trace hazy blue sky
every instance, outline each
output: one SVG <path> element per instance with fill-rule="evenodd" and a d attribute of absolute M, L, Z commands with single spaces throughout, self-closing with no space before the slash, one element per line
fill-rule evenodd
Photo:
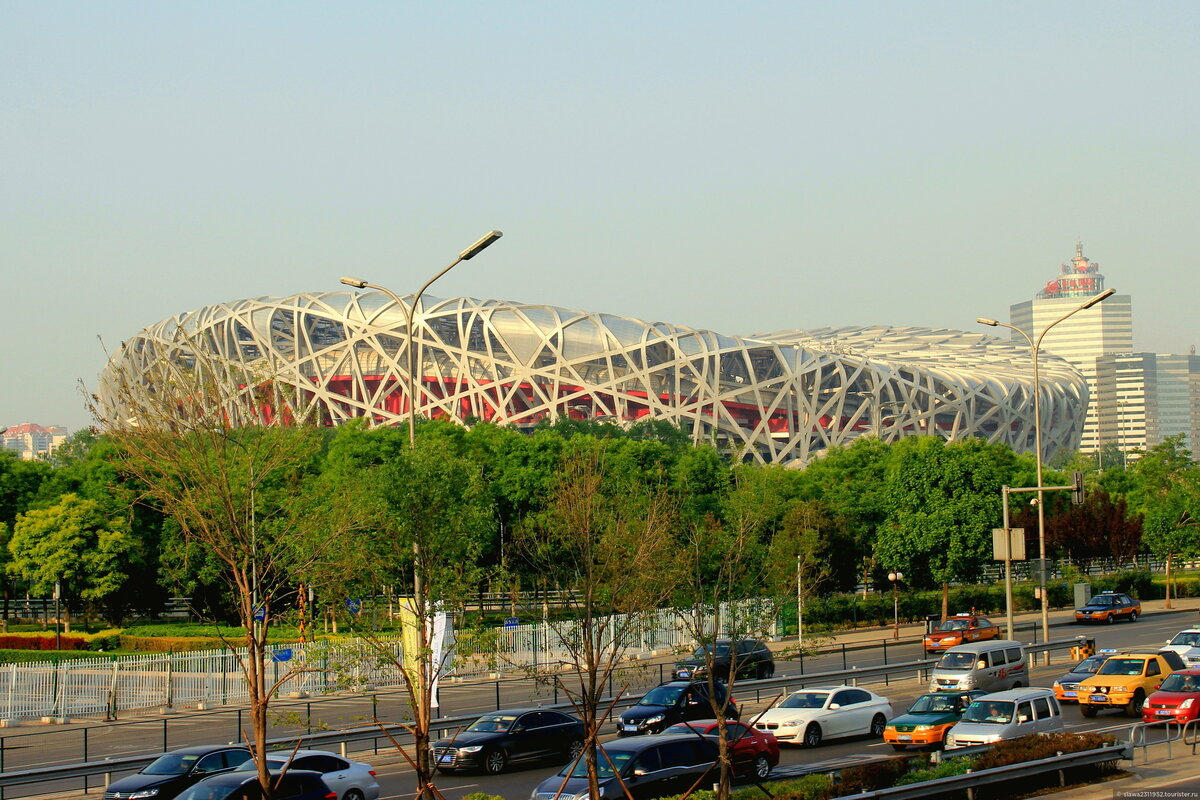
<path fill-rule="evenodd" d="M 238 298 L 339 289 L 338 276 L 355 273 L 408 294 L 489 228 L 503 229 L 504 239 L 439 282 L 432 293 L 555 304 L 742 334 L 786 328 L 879 323 L 977 329 L 976 315 L 1000 317 L 1055 276 L 1079 237 L 1114 289 L 1133 296 L 1137 348 L 1180 353 L 1200 341 L 1195 315 L 1198 290 L 1200 2 L 558 2 L 1 3 L 0 10 L 0 251 L 5 290 L 0 426 L 28 421 L 78 427 L 88 422 L 76 384 L 93 385 L 109 349 L 139 329 L 179 312 Z"/>

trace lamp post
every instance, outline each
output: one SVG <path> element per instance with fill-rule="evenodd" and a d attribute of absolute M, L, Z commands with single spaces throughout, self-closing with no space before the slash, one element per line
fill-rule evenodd
<path fill-rule="evenodd" d="M 459 253 L 457 258 L 427 281 L 416 294 L 411 305 L 405 306 L 406 314 L 406 340 L 408 373 L 407 378 L 409 401 L 409 430 L 410 446 L 415 448 L 415 417 L 418 403 L 416 395 L 416 360 L 414 351 L 416 344 L 413 328 L 413 323 L 415 311 L 425 290 L 433 283 L 462 261 L 471 259 L 502 236 L 502 231 L 493 230 Z M 387 295 L 399 306 L 405 305 L 395 293 L 383 286 L 370 283 L 363 279 L 347 276 L 340 279 L 340 283 L 357 288 L 368 288 L 380 291 Z"/>
<path fill-rule="evenodd" d="M 415 357 L 416 339 L 413 328 L 415 311 L 425 290 L 438 279 L 462 261 L 472 259 L 502 236 L 502 231 L 492 230 L 460 252 L 457 258 L 427 281 L 415 295 L 411 304 L 405 307 L 406 315 L 407 382 L 409 399 L 409 411 L 408 420 L 410 448 L 415 450 L 415 417 L 417 412 L 416 377 L 417 361 Z M 417 653 L 427 653 L 429 644 L 426 626 L 426 600 L 422 561 L 422 548 L 419 540 L 414 536 L 413 547 L 414 562 L 413 573 L 413 613 L 416 620 Z M 418 663 L 412 681 L 415 698 L 414 709 L 423 719 L 416 719 L 417 727 L 428 734 L 429 712 L 432 699 L 429 695 L 432 676 L 426 674 L 424 661 Z M 386 293 L 398 306 L 403 304 L 400 298 L 388 288 L 354 277 L 341 277 L 340 283 L 357 288 L 369 288 Z M 418 765 L 428 765 L 428 751 L 423 749 L 418 754 Z M 421 784 L 418 798 L 424 798 L 427 788 Z M 418 739 L 418 745 L 422 747 L 427 743 Z M 420 781 L 425 781 L 425 775 L 421 773 Z"/>
<path fill-rule="evenodd" d="M 894 612 L 894 621 L 893 638 L 898 640 L 899 636 L 898 609 L 898 583 L 903 580 L 904 574 L 900 571 L 888 572 L 888 579 L 892 582 L 893 590 Z"/>
<path fill-rule="evenodd" d="M 1045 518 L 1043 480 L 1043 462 L 1041 434 L 1039 355 L 1041 344 L 1046 334 L 1055 326 L 1078 312 L 1091 308 L 1114 294 L 1115 289 L 1107 289 L 1052 322 L 1043 329 L 1035 341 L 1023 329 L 989 318 L 979 317 L 976 321 L 981 324 L 993 327 L 1003 327 L 1018 333 L 1026 340 L 1031 350 L 1033 364 L 1035 449 L 1037 493 L 1041 610 L 1043 641 L 1049 641 L 1049 630 L 1045 530 Z"/>

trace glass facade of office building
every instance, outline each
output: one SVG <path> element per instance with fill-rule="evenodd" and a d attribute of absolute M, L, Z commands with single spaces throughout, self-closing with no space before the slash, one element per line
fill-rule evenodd
<path fill-rule="evenodd" d="M 185 381 L 201 362 L 224 365 L 203 383 L 212 404 L 230 403 L 265 384 L 290 386 L 286 408 L 262 406 L 257 422 L 332 425 L 363 416 L 375 424 L 404 424 L 410 411 L 408 360 L 413 347 L 417 415 L 470 424 L 482 420 L 524 429 L 565 418 L 628 424 L 657 419 L 677 425 L 697 442 L 709 442 L 749 460 L 800 465 L 829 448 L 869 434 L 890 442 L 909 435 L 934 435 L 950 440 L 979 437 L 1030 452 L 1035 448 L 1033 366 L 1028 349 L 1006 339 L 946 329 L 879 326 L 792 330 L 741 337 L 600 313 L 494 300 L 423 298 L 409 336 L 405 308 L 379 292 L 331 292 L 251 299 L 206 307 L 154 324 L 125 341 L 101 375 L 99 394 L 103 414 L 122 420 L 129 391 L 155 392 L 155 381 Z M 1043 454 L 1078 447 L 1088 395 L 1085 379 L 1064 360 L 1045 354 L 1040 363 Z"/>

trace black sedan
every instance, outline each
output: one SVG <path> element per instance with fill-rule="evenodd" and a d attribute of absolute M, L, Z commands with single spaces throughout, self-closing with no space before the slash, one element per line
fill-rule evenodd
<path fill-rule="evenodd" d="M 447 773 L 460 769 L 479 769 L 491 774 L 500 773 L 511 763 L 529 762 L 552 758 L 564 761 L 574 759 L 582 750 L 584 742 L 584 725 L 578 718 L 555 710 L 534 708 L 491 712 L 481 717 L 455 736 L 435 742 L 433 746 L 434 763 L 440 772 Z"/>
<path fill-rule="evenodd" d="M 213 746 L 199 746 L 184 748 L 163 754 L 137 773 L 117 780 L 107 786 L 104 796 L 106 800 L 169 800 L 206 777 L 232 770 L 251 757 L 249 750 L 245 746 L 227 745 Z"/>

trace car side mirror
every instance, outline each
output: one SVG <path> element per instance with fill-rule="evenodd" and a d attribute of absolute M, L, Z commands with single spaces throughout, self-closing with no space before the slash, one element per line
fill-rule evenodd
<path fill-rule="evenodd" d="M 636 778 L 637 777 L 643 776 L 647 774 L 646 770 L 639 768 L 633 770 L 632 777 Z"/>
<path fill-rule="evenodd" d="M 1019 715 L 1018 720 L 1020 724 L 1028 723 L 1030 721 L 1030 717 L 1027 715 Z"/>
<path fill-rule="evenodd" d="M 523 732 L 526 730 L 525 726 L 517 725 L 512 728 L 511 731 L 513 733 L 518 733 Z"/>
<path fill-rule="evenodd" d="M 832 710 L 840 709 L 842 707 L 841 704 L 835 703 L 833 703 L 828 707 Z"/>

